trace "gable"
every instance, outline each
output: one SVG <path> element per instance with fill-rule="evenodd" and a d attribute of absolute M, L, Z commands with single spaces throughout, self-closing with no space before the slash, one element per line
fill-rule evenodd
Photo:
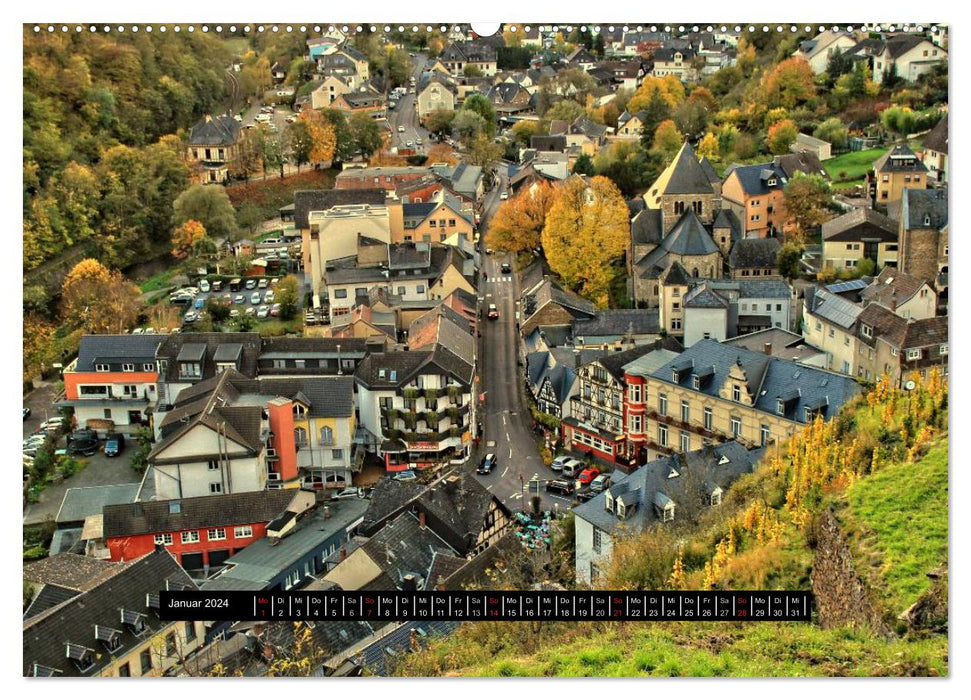
<path fill-rule="evenodd" d="M 172 440 L 153 455 L 152 460 L 171 460 L 183 458 L 187 461 L 198 461 L 193 458 L 199 455 L 217 454 L 219 450 L 219 437 L 215 430 L 205 424 L 197 423 L 194 427 Z M 251 453 L 249 448 L 227 437 L 226 441 L 229 446 L 229 454 Z"/>

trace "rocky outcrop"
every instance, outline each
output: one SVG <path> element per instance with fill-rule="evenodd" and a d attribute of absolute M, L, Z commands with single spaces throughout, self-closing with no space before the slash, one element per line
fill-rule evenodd
<path fill-rule="evenodd" d="M 930 589 L 897 618 L 906 623 L 910 632 L 925 632 L 947 634 L 949 614 L 948 607 L 948 573 L 947 564 L 945 563 L 926 574 L 931 581 Z"/>
<path fill-rule="evenodd" d="M 850 549 L 832 511 L 827 509 L 817 521 L 815 529 L 816 548 L 811 580 L 819 616 L 820 625 L 825 628 L 849 626 L 854 627 L 867 627 L 875 633 L 888 638 L 893 636 L 892 630 L 883 618 L 870 593 L 856 571 Z"/>

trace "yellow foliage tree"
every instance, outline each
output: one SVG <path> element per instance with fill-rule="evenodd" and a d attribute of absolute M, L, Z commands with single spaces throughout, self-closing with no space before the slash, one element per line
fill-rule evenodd
<path fill-rule="evenodd" d="M 713 133 L 707 132 L 701 141 L 696 152 L 699 157 L 706 157 L 712 160 L 718 160 L 720 157 L 720 149 L 718 140 Z"/>
<path fill-rule="evenodd" d="M 645 77 L 637 91 L 628 102 L 627 110 L 633 114 L 645 108 L 654 93 L 659 93 L 672 110 L 678 107 L 685 99 L 685 88 L 681 81 L 674 75 L 668 75 L 660 78 L 651 76 Z"/>
<path fill-rule="evenodd" d="M 674 121 L 669 119 L 659 124 L 655 132 L 652 147 L 652 151 L 659 155 L 666 161 L 671 160 L 681 147 L 684 140 L 683 136 L 676 126 Z"/>
<path fill-rule="evenodd" d="M 117 271 L 110 271 L 95 259 L 85 259 L 78 263 L 68 274 L 62 287 L 61 304 L 62 319 L 68 325 L 92 334 L 120 333 L 132 326 L 137 319 L 142 305 L 139 299 L 140 290 Z"/>
<path fill-rule="evenodd" d="M 311 139 L 312 146 L 309 154 L 311 163 L 322 163 L 330 161 L 334 158 L 337 144 L 336 132 L 333 123 L 314 110 L 303 110 L 299 118 L 306 123 Z"/>
<path fill-rule="evenodd" d="M 571 178 L 559 191 L 548 213 L 541 237 L 543 248 L 552 270 L 562 278 L 566 284 L 603 308 L 608 304 L 610 287 L 614 274 L 613 263 L 626 251 L 630 233 L 628 210 L 622 195 L 616 185 L 608 178 L 597 176 L 591 179 L 589 188 L 584 180 L 578 177 Z"/>
<path fill-rule="evenodd" d="M 549 212 L 557 193 L 554 186 L 546 182 L 540 182 L 534 187 L 523 189 L 517 196 L 502 203 L 490 223 L 487 238 L 490 247 L 517 254 L 530 251 L 541 246 L 541 235 Z"/>
<path fill-rule="evenodd" d="M 193 219 L 189 219 L 173 231 L 172 242 L 173 247 L 172 254 L 176 259 L 184 260 L 195 251 L 201 242 L 205 240 L 207 233 L 204 226 L 199 222 Z"/>

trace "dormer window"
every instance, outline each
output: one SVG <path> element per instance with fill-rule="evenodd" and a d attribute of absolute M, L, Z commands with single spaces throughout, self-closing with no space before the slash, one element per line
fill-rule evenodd
<path fill-rule="evenodd" d="M 716 506 L 721 504 L 722 500 L 722 495 L 723 493 L 721 487 L 716 487 L 710 495 L 710 502 L 711 506 Z"/>
<path fill-rule="evenodd" d="M 741 402 L 741 390 L 740 385 L 734 384 L 732 388 L 732 400 L 736 402 Z"/>
<path fill-rule="evenodd" d="M 697 390 L 701 390 L 701 378 L 697 375 L 692 375 L 692 385 L 693 389 Z"/>
<path fill-rule="evenodd" d="M 95 625 L 95 638 L 103 643 L 106 648 L 109 652 L 113 652 L 121 647 L 121 642 L 122 632 L 115 629 L 99 625 Z"/>
<path fill-rule="evenodd" d="M 780 398 L 777 402 L 777 414 L 781 415 L 785 415 L 785 402 Z"/>
<path fill-rule="evenodd" d="M 926 226 L 930 226 L 931 224 L 931 218 L 929 214 L 925 214 L 924 221 L 924 225 Z"/>
<path fill-rule="evenodd" d="M 807 406 L 804 410 L 804 414 L 805 422 L 809 423 L 813 421 L 815 417 L 818 413 L 818 409 L 814 409 Z"/>
<path fill-rule="evenodd" d="M 864 337 L 869 338 L 873 338 L 872 334 L 873 330 L 872 326 L 867 325 L 865 324 L 861 324 L 861 332 Z"/>
<path fill-rule="evenodd" d="M 94 651 L 86 647 L 68 642 L 66 645 L 66 657 L 72 660 L 75 664 L 80 672 L 84 673 L 93 668 L 95 661 Z"/>
<path fill-rule="evenodd" d="M 618 500 L 617 503 L 617 508 L 616 513 L 619 519 L 626 519 L 626 513 L 627 509 L 622 501 Z"/>
<path fill-rule="evenodd" d="M 772 187 L 776 185 L 777 181 L 775 178 L 770 178 L 767 182 L 768 187 Z"/>
<path fill-rule="evenodd" d="M 611 493 L 607 492 L 605 499 L 605 507 L 606 511 L 613 513 L 614 511 L 614 499 Z"/>
<path fill-rule="evenodd" d="M 95 371 L 98 372 L 106 372 L 110 371 L 110 366 L 107 364 L 95 364 Z"/>
<path fill-rule="evenodd" d="M 663 512 L 662 521 L 665 522 L 673 521 L 675 513 L 675 504 L 672 502 L 670 502 L 664 507 Z"/>
<path fill-rule="evenodd" d="M 121 622 L 127 625 L 137 635 L 143 634 L 146 630 L 146 616 L 142 613 L 121 608 Z"/>
<path fill-rule="evenodd" d="M 296 402 L 293 407 L 293 414 L 294 418 L 303 418 L 306 413 L 306 408 L 302 405 Z"/>
<path fill-rule="evenodd" d="M 32 667 L 31 674 L 32 677 L 52 677 L 56 675 L 61 675 L 62 672 L 58 669 L 53 668 L 39 664 L 34 663 Z"/>

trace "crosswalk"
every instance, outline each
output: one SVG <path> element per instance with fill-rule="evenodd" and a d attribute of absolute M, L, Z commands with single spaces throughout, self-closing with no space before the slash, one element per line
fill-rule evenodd
<path fill-rule="evenodd" d="M 512 282 L 512 276 L 510 275 L 508 276 L 498 276 L 490 278 L 490 281 L 497 283 L 504 282 Z"/>

